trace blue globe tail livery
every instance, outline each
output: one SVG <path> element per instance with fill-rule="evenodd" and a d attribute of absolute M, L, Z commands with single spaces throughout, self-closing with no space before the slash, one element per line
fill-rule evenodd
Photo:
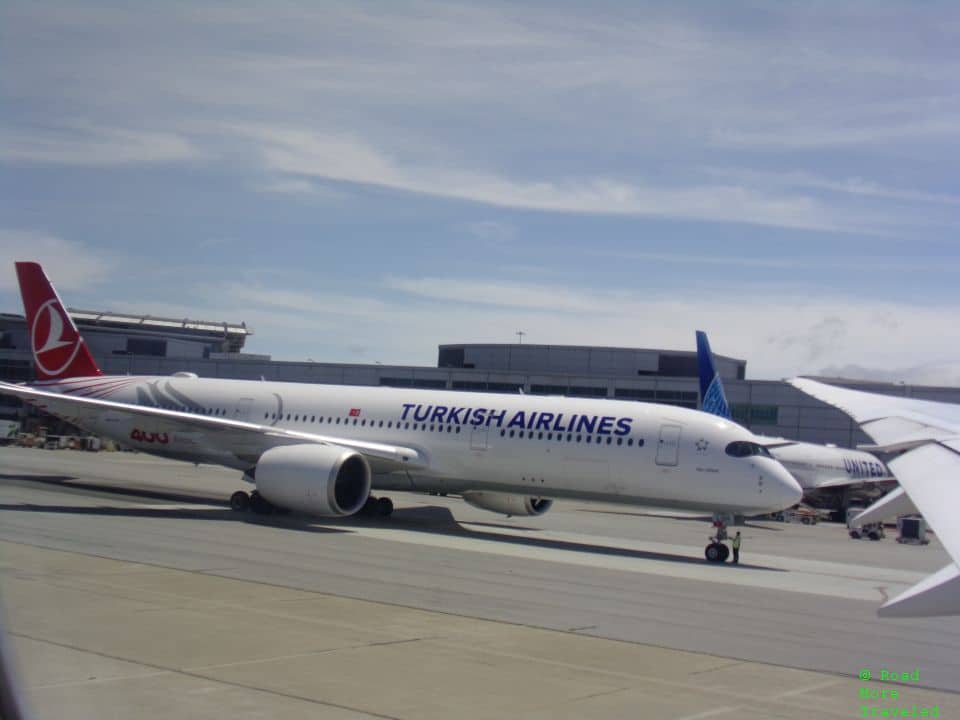
<path fill-rule="evenodd" d="M 703 411 L 730 420 L 732 416 L 724 392 L 720 375 L 717 371 L 707 336 L 703 331 L 696 331 L 697 350 L 701 401 L 701 407 Z"/>

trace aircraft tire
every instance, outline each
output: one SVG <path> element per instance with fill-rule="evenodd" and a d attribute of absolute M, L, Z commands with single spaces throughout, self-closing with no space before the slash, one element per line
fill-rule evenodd
<path fill-rule="evenodd" d="M 722 551 L 719 549 L 724 546 L 716 542 L 711 542 L 705 549 L 705 556 L 707 561 L 716 563 L 717 562 L 722 562 L 721 557 Z"/>
<path fill-rule="evenodd" d="M 723 544 L 724 543 L 719 543 L 720 551 L 720 557 L 719 562 L 726 562 L 730 554 L 730 550 L 727 545 Z"/>
<path fill-rule="evenodd" d="M 387 497 L 381 497 L 376 500 L 376 506 L 375 510 L 378 515 L 382 517 L 388 517 L 392 514 L 394 507 L 391 499 Z"/>
<path fill-rule="evenodd" d="M 262 515 L 268 515 L 272 513 L 274 509 L 273 505 L 259 494 L 256 490 L 250 495 L 250 508 L 254 513 Z"/>
<path fill-rule="evenodd" d="M 237 491 L 230 496 L 230 505 L 232 511 L 239 512 L 245 512 L 250 509 L 250 496 L 244 491 Z"/>

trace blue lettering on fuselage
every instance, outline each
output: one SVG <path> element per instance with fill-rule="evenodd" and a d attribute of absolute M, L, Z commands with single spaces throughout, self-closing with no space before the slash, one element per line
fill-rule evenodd
<path fill-rule="evenodd" d="M 882 463 L 874 461 L 867 461 L 845 458 L 843 460 L 844 469 L 850 476 L 855 478 L 874 477 L 887 477 L 887 473 Z"/>
<path fill-rule="evenodd" d="M 564 413 L 543 412 L 523 410 L 512 412 L 486 408 L 451 407 L 442 405 L 427 405 L 411 403 L 405 403 L 401 405 L 400 420 L 404 421 L 412 416 L 413 421 L 457 425 L 483 426 L 561 432 L 593 433 L 604 435 L 626 436 L 631 432 L 633 418 L 623 417 L 573 414 L 566 419 Z M 844 466 L 849 474 L 857 473 L 856 461 L 844 459 Z"/>

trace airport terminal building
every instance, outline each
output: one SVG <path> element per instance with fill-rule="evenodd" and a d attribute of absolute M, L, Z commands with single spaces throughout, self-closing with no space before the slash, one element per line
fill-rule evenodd
<path fill-rule="evenodd" d="M 166 375 L 184 371 L 207 377 L 333 384 L 380 386 L 602 398 L 672 404 L 695 409 L 698 405 L 698 374 L 695 351 L 525 344 L 441 344 L 436 367 L 276 361 L 267 356 L 243 353 L 244 343 L 253 332 L 242 323 L 212 322 L 69 309 L 101 369 L 107 374 Z M 746 360 L 716 355 L 716 360 L 735 419 L 759 434 L 850 447 L 870 441 L 845 414 L 802 393 L 783 381 L 746 379 Z M 0 313 L 0 380 L 22 383 L 33 379 L 32 361 L 24 316 Z M 960 403 L 960 388 L 925 387 L 832 379 L 836 384 L 875 392 Z M 13 418 L 24 412 L 15 400 L 0 397 L 0 417 Z"/>

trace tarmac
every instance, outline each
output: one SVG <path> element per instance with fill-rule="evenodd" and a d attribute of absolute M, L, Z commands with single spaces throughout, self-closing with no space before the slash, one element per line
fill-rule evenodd
<path fill-rule="evenodd" d="M 843 526 L 747 522 L 741 565 L 712 566 L 702 559 L 710 524 L 705 518 L 641 508 L 559 503 L 543 517 L 509 519 L 469 507 L 459 499 L 390 493 L 398 510 L 387 520 L 260 516 L 232 513 L 225 504 L 230 492 L 244 486 L 236 472 L 130 454 L 0 448 L 0 591 L 23 692 L 36 718 L 303 718 L 790 718 L 870 716 L 870 710 L 938 708 L 940 717 L 960 717 L 960 618 L 877 619 L 878 605 L 950 560 L 936 540 L 923 547 L 848 539 Z M 882 672 L 916 672 L 916 679 L 878 682 Z"/>

